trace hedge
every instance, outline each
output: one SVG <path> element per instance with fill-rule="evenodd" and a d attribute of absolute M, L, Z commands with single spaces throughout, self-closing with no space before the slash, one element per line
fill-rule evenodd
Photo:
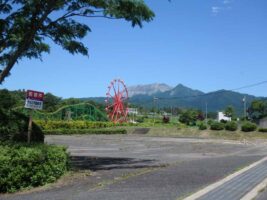
<path fill-rule="evenodd" d="M 259 128 L 258 131 L 261 132 L 267 132 L 267 128 Z"/>
<path fill-rule="evenodd" d="M 241 127 L 241 130 L 244 132 L 251 132 L 256 130 L 257 129 L 257 125 L 253 123 L 249 122 L 244 122 Z"/>
<path fill-rule="evenodd" d="M 236 131 L 238 128 L 238 126 L 236 122 L 234 121 L 229 121 L 231 122 L 226 122 L 225 127 L 226 130 L 231 131 Z"/>
<path fill-rule="evenodd" d="M 29 118 L 23 114 L 12 111 L 4 111 L 0 109 L 0 141 L 5 141 L 26 142 L 27 140 L 27 135 Z M 33 142 L 38 142 L 43 143 L 44 141 L 44 136 L 42 130 L 34 123 L 33 122 L 31 140 Z"/>
<path fill-rule="evenodd" d="M 127 133 L 126 129 L 56 129 L 52 130 L 44 130 L 43 132 L 47 135 L 61 135 L 65 134 L 65 135 L 82 134 L 107 134 L 105 135 L 112 134 L 127 134 Z"/>
<path fill-rule="evenodd" d="M 102 122 L 84 121 L 52 121 L 36 120 L 35 123 L 40 126 L 41 129 L 44 130 L 64 129 L 93 129 L 106 128 L 119 126 L 123 126 L 130 125 L 125 123 L 121 124 L 121 123 L 116 124 L 112 122 Z"/>
<path fill-rule="evenodd" d="M 68 165 L 68 155 L 66 152 L 66 148 L 56 146 L 40 144 L 24 145 L 26 144 L 5 144 L 1 143 L 0 146 L 0 192 L 14 192 L 24 188 L 40 186 L 45 184 L 53 182 L 66 172 Z"/>
<path fill-rule="evenodd" d="M 213 130 L 223 130 L 225 126 L 223 123 L 219 122 L 212 122 L 210 126 L 210 129 Z"/>
<path fill-rule="evenodd" d="M 207 129 L 207 125 L 202 122 L 198 124 L 199 131 L 200 130 L 206 130 Z"/>

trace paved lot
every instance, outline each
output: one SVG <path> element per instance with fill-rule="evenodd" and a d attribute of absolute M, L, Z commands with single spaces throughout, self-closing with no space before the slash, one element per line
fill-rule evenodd
<path fill-rule="evenodd" d="M 72 157 L 72 167 L 79 170 L 88 169 L 93 170 L 93 175 L 83 178 L 39 190 L 39 191 L 0 196 L 0 199 L 12 199 L 21 200 L 36 199 L 45 200 L 50 199 L 57 200 L 78 199 L 76 200 L 99 199 L 153 199 L 157 200 L 176 199 L 184 197 L 218 180 L 239 169 L 264 157 L 267 153 L 265 144 L 262 143 L 252 144 L 229 141 L 194 139 L 164 138 L 156 137 L 146 137 L 138 135 L 124 136 L 117 135 L 113 136 L 50 136 L 46 137 L 46 142 L 49 143 L 67 145 Z"/>

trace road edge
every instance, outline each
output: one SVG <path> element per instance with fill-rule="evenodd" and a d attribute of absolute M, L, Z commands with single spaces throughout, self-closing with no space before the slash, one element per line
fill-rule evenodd
<path fill-rule="evenodd" d="M 210 185 L 187 197 L 182 200 L 195 200 L 198 198 L 199 198 L 204 195 L 218 187 L 230 180 L 241 174 L 258 165 L 267 160 L 267 157 L 265 157 L 260 160 L 249 165 L 250 166 L 245 167 L 242 169 L 214 183 Z M 255 188 L 241 199 L 244 200 L 252 200 L 250 199 L 243 199 L 245 197 L 248 195 L 248 197 L 250 197 L 249 194 L 252 196 L 252 194 L 256 194 L 255 193 L 254 189 L 256 190 L 256 188 Z M 261 183 L 263 183 L 265 180 L 264 181 L 259 184 L 255 187 L 259 186 L 259 188 L 257 188 L 257 193 L 258 195 L 258 191 L 263 188 L 262 187 Z M 266 181 L 266 185 L 267 183 Z M 253 191 L 253 193 L 251 192 Z M 267 181 L 267 179 L 266 180 Z"/>

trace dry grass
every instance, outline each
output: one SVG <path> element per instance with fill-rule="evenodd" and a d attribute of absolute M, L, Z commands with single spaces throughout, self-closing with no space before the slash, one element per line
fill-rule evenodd
<path fill-rule="evenodd" d="M 160 127 L 150 127 L 150 130 L 147 136 L 151 136 L 172 137 L 182 137 L 203 138 L 221 139 L 240 140 L 246 140 L 263 139 L 267 139 L 267 133 L 263 133 L 255 131 L 255 132 L 230 131 L 222 130 L 223 131 L 203 130 L 197 130 L 199 129 L 194 127 L 192 128 L 188 128 L 166 127 L 162 126 Z M 135 128 L 140 128 L 140 126 L 138 127 L 127 127 L 127 133 L 130 134 L 134 131 Z"/>

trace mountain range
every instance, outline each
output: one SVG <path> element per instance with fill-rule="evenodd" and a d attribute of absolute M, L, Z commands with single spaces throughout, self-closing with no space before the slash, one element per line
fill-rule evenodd
<path fill-rule="evenodd" d="M 176 87 L 167 86 L 169 85 L 162 83 L 156 83 L 154 84 L 132 86 L 128 88 L 130 100 L 128 101 L 132 104 L 146 108 L 158 107 L 159 108 L 169 107 L 192 108 L 199 109 L 204 111 L 207 107 L 209 112 L 216 112 L 222 110 L 226 107 L 230 105 L 234 107 L 237 114 L 242 114 L 244 107 L 243 100 L 245 96 L 247 106 L 249 106 L 252 101 L 256 99 L 267 99 L 263 97 L 257 97 L 252 95 L 226 90 L 220 90 L 212 92 L 207 93 L 187 87 L 179 83 Z M 89 98 L 93 100 L 100 102 L 104 102 L 104 98 Z"/>

